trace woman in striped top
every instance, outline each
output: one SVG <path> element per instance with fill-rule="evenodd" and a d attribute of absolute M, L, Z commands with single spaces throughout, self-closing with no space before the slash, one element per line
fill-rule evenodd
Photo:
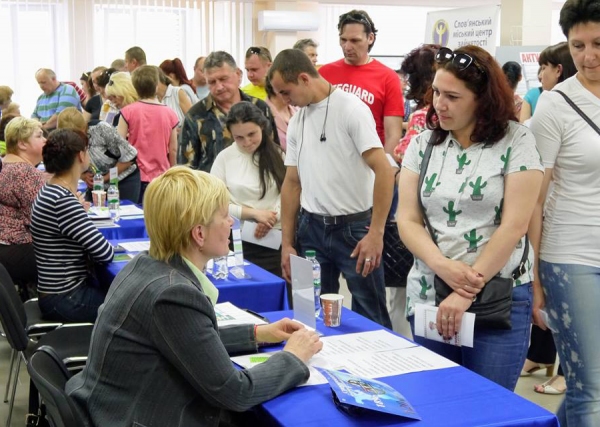
<path fill-rule="evenodd" d="M 55 175 L 40 191 L 33 205 L 31 224 L 31 229 L 38 268 L 38 280 L 39 306 L 45 318 L 52 320 L 75 322 L 95 322 L 98 309 L 103 302 L 108 288 L 107 284 L 99 284 L 93 273 L 94 263 L 107 263 L 112 260 L 114 253 L 113 248 L 92 223 L 87 215 L 82 196 L 76 191 L 78 179 L 81 173 L 89 167 L 89 158 L 87 137 L 83 133 L 65 129 L 60 129 L 51 133 L 43 150 L 43 159 L 47 171 Z"/>

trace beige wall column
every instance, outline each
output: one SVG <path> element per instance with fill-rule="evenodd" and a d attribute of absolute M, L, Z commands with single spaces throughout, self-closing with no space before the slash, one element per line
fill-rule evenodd
<path fill-rule="evenodd" d="M 549 45 L 551 42 L 551 25 L 553 2 L 552 0 L 502 0 L 501 5 L 501 34 L 500 43 L 503 46 L 518 45 Z"/>

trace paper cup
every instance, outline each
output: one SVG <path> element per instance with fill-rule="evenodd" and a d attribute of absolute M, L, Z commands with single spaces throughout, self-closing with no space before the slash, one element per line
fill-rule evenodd
<path fill-rule="evenodd" d="M 94 190 L 92 192 L 93 206 L 98 207 L 103 207 L 105 206 L 106 198 L 106 191 L 102 190 Z"/>
<path fill-rule="evenodd" d="M 332 327 L 336 327 L 340 326 L 341 320 L 341 316 L 343 301 L 343 295 L 335 294 L 322 294 L 320 298 L 323 316 L 323 319 L 325 326 Z"/>

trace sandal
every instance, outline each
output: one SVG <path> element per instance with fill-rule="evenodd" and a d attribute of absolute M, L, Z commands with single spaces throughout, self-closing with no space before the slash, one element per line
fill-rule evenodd
<path fill-rule="evenodd" d="M 554 364 L 547 364 L 537 363 L 533 362 L 528 359 L 526 359 L 524 366 L 520 374 L 520 377 L 525 377 L 530 376 L 534 373 L 542 369 L 546 369 L 546 376 L 551 377 L 554 371 Z M 533 365 L 528 369 L 525 368 L 529 365 Z"/>
<path fill-rule="evenodd" d="M 559 395 L 564 394 L 566 390 L 566 386 L 565 382 L 564 377 L 560 375 L 556 375 L 544 383 L 540 384 L 534 386 L 534 391 L 542 394 Z M 558 384 L 554 384 L 558 379 Z M 562 386 L 558 385 L 562 382 Z"/>

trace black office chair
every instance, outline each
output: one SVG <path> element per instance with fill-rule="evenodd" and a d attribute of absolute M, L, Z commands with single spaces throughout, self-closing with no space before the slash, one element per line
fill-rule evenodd
<path fill-rule="evenodd" d="M 38 342 L 34 341 L 28 336 L 26 327 L 27 319 L 25 310 L 10 276 L 4 267 L 0 264 L 0 320 L 10 346 L 17 353 L 16 360 L 16 366 L 9 374 L 12 380 L 12 390 L 10 398 L 8 416 L 6 426 L 10 426 L 21 360 L 26 363 L 37 348 L 43 345 L 49 345 L 54 348 L 62 361 L 72 369 L 82 369 L 87 359 L 93 325 L 65 325 L 45 334 Z"/>
<path fill-rule="evenodd" d="M 26 329 L 28 337 L 33 339 L 37 339 L 50 331 L 62 326 L 62 322 L 44 320 L 36 298 L 26 301 L 23 306 L 25 311 L 26 319 Z M 17 352 L 13 349 L 11 349 L 11 354 L 9 374 L 7 380 L 4 398 L 4 402 L 8 403 L 8 396 L 14 364 L 17 358 Z M 3 283 L 11 283 L 11 278 L 4 266 L 0 262 L 0 281 Z M 1 336 L 6 336 L 3 332 Z"/>
<path fill-rule="evenodd" d="M 71 376 L 65 365 L 52 347 L 48 346 L 40 346 L 31 357 L 27 366 L 27 369 L 32 380 L 40 394 L 46 413 L 46 418 L 52 427 L 81 427 L 90 423 L 84 420 L 85 416 L 70 397 L 65 393 L 65 384 Z"/>

